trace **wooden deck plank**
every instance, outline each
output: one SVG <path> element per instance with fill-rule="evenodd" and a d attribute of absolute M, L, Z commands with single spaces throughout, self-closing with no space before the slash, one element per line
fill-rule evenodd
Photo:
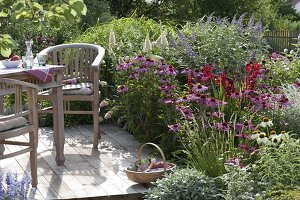
<path fill-rule="evenodd" d="M 149 189 L 143 185 L 137 184 L 127 179 L 124 169 L 136 160 L 136 154 L 140 145 L 130 134 L 118 127 L 107 125 L 101 126 L 102 136 L 98 150 L 92 149 L 92 142 L 93 134 L 91 125 L 79 125 L 81 126 L 65 127 L 65 146 L 64 150 L 66 161 L 64 166 L 57 166 L 55 160 L 55 149 L 53 141 L 53 130 L 48 127 L 39 128 L 38 159 L 38 186 L 37 190 L 31 190 L 30 199 L 103 199 L 111 200 L 115 199 L 122 200 L 137 200 L 142 199 L 142 193 Z M 22 155 L 0 161 L 0 166 L 5 171 L 12 169 L 21 173 L 29 172 L 29 152 L 28 155 Z M 23 140 L 29 140 L 25 136 Z"/>

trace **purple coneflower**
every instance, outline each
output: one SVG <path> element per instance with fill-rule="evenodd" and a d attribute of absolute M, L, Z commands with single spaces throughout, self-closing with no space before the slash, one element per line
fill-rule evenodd
<path fill-rule="evenodd" d="M 168 125 L 169 130 L 175 132 L 179 132 L 181 130 L 182 126 L 183 125 L 181 125 L 177 123 L 178 124 Z"/>
<path fill-rule="evenodd" d="M 182 70 L 181 74 L 189 74 L 187 75 L 191 74 L 192 70 L 189 68 L 184 68 L 186 69 Z"/>
<path fill-rule="evenodd" d="M 196 77 L 204 76 L 203 75 L 203 74 L 200 69 L 194 69 L 193 75 Z"/>
<path fill-rule="evenodd" d="M 177 74 L 177 70 L 172 66 L 168 66 L 166 69 L 166 74 L 172 76 L 176 76 Z"/>
<path fill-rule="evenodd" d="M 140 73 L 141 73 L 145 72 L 149 70 L 146 66 L 141 66 L 137 68 L 136 67 L 135 72 Z"/>
<path fill-rule="evenodd" d="M 155 65 L 155 61 L 150 59 L 146 59 L 144 62 L 144 65 L 150 67 Z"/>
<path fill-rule="evenodd" d="M 207 90 L 209 88 L 205 86 L 200 84 L 200 83 L 196 84 L 192 89 L 195 93 L 201 93 Z"/>
<path fill-rule="evenodd" d="M 144 56 L 140 55 L 138 55 L 135 59 L 135 60 L 140 61 L 145 61 L 146 59 Z"/>

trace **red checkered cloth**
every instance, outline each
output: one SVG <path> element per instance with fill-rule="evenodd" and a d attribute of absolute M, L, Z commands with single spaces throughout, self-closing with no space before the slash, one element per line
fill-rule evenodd
<path fill-rule="evenodd" d="M 26 72 L 38 78 L 44 82 L 47 83 L 52 82 L 52 78 L 54 73 L 54 68 L 50 67 L 51 68 L 47 67 L 37 67 L 39 68 L 35 68 L 26 70 Z"/>

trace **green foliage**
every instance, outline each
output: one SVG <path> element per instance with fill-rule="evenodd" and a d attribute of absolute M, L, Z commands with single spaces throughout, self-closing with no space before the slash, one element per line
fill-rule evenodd
<path fill-rule="evenodd" d="M 194 23 L 188 23 L 184 25 L 180 31 L 176 40 L 177 44 L 175 47 L 175 54 L 173 57 L 177 58 L 177 62 L 182 65 L 193 66 L 191 67 L 198 66 L 210 63 L 216 64 L 217 67 L 223 70 L 225 69 L 230 73 L 236 73 L 235 70 L 239 70 L 238 67 L 243 66 L 248 61 L 250 57 L 254 55 L 257 57 L 266 53 L 266 44 L 262 36 L 262 28 L 260 22 L 255 23 L 253 17 L 249 22 L 249 26 L 244 26 L 244 14 L 236 20 L 229 22 L 227 18 L 217 18 L 213 16 L 209 16 L 201 19 Z"/>
<path fill-rule="evenodd" d="M 226 189 L 224 193 L 224 198 L 228 200 L 236 199 L 240 200 L 244 200 L 255 199 L 260 195 L 262 195 L 265 193 L 262 191 L 260 191 L 260 186 L 264 184 L 260 182 L 256 182 L 250 168 L 247 167 L 241 168 L 238 166 L 227 166 L 226 168 L 228 172 L 222 176 L 222 178 L 226 186 Z"/>
<path fill-rule="evenodd" d="M 211 178 L 207 176 L 203 173 L 194 169 L 180 169 L 182 170 L 177 170 L 160 180 L 158 180 L 154 183 L 154 187 L 149 190 L 145 196 L 145 199 L 152 200 L 197 200 L 201 199 L 212 200 L 222 199 L 222 184 L 219 180 L 215 178 Z"/>
<path fill-rule="evenodd" d="M 183 147 L 183 151 L 187 157 L 185 160 L 187 164 L 193 168 L 197 169 L 198 171 L 202 171 L 206 174 L 211 177 L 216 177 L 221 175 L 226 172 L 224 165 L 224 161 L 228 155 L 225 155 L 225 152 L 229 152 L 233 150 L 232 148 L 233 144 L 233 137 L 231 137 L 231 134 L 228 134 L 228 139 L 223 132 L 214 131 L 205 127 L 204 120 L 199 120 L 199 122 L 194 121 L 192 122 L 186 121 L 182 130 L 178 135 L 179 138 Z"/>
<path fill-rule="evenodd" d="M 110 9 L 109 5 L 106 1 L 98 0 L 90 0 L 85 2 L 88 11 L 85 16 L 82 17 L 80 23 L 82 30 L 86 30 L 86 29 L 94 26 L 98 23 L 104 23 L 104 22 L 112 20 L 113 17 L 112 17 L 110 13 Z"/>
<path fill-rule="evenodd" d="M 274 147 L 270 146 L 261 147 L 260 152 L 260 158 L 256 162 L 254 166 L 253 165 L 255 175 L 257 176 L 257 180 L 268 183 L 271 186 L 279 184 L 282 184 L 286 186 L 296 186 L 300 184 L 300 175 L 299 171 L 300 165 L 300 140 L 295 139 L 291 138 L 285 142 L 283 142 L 278 146 Z"/>
<path fill-rule="evenodd" d="M 274 119 L 278 122 L 276 123 L 284 125 L 284 127 L 286 131 L 291 131 L 298 139 L 300 136 L 300 126 L 299 122 L 300 118 L 300 106 L 299 108 L 300 102 L 300 91 L 298 87 L 298 86 L 293 85 L 289 84 L 285 84 L 287 85 L 282 86 L 283 92 L 287 97 L 290 101 L 291 103 L 292 104 L 287 107 L 277 111 L 279 112 L 274 112 Z"/>
<path fill-rule="evenodd" d="M 11 54 L 12 48 L 16 47 L 16 44 L 8 34 L 8 29 L 6 28 L 15 24 L 20 24 L 26 22 L 39 25 L 44 24 L 52 28 L 59 28 L 65 22 L 71 23 L 75 23 L 77 19 L 86 14 L 86 6 L 82 0 L 78 0 L 58 1 L 56 3 L 48 4 L 40 4 L 35 1 L 29 0 L 26 1 L 20 0 L 15 1 L 9 0 L 5 1 L 0 1 L 0 5 L 2 9 L 0 13 L 0 25 L 1 29 L 0 34 L 0 54 L 5 57 L 7 57 Z"/>
<path fill-rule="evenodd" d="M 175 78 L 170 75 L 157 75 L 157 70 L 161 69 L 162 63 L 141 56 L 126 61 L 117 66 L 116 80 L 119 86 L 118 86 L 117 90 L 119 97 L 117 104 L 120 117 L 125 120 L 129 131 L 135 135 L 140 140 L 144 142 L 151 141 L 157 143 L 166 142 L 167 138 L 173 136 L 172 134 L 168 135 L 167 130 L 167 125 L 173 117 L 174 109 L 175 108 L 166 106 L 162 101 L 163 95 L 161 94 L 160 87 L 163 84 L 159 81 L 163 78 L 167 79 L 169 85 L 175 84 Z M 165 143 L 167 152 L 172 151 L 172 142 Z M 164 67 L 168 65 L 164 63 Z"/>

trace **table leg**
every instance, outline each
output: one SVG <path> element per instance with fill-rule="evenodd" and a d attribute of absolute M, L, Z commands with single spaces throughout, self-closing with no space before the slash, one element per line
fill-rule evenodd
<path fill-rule="evenodd" d="M 53 121 L 54 137 L 54 141 L 56 149 L 56 158 L 55 158 L 57 165 L 64 165 L 65 160 L 64 153 L 65 134 L 64 133 L 64 123 L 63 102 L 63 98 L 62 87 L 57 87 L 53 88 Z M 57 79 L 57 83 L 60 84 L 62 83 L 62 79 L 63 77 L 62 72 L 58 72 L 56 79 Z"/>
<path fill-rule="evenodd" d="M 3 98 L 5 97 L 2 95 L 0 95 L 0 114 L 4 114 L 4 106 L 3 108 L 4 103 Z"/>

